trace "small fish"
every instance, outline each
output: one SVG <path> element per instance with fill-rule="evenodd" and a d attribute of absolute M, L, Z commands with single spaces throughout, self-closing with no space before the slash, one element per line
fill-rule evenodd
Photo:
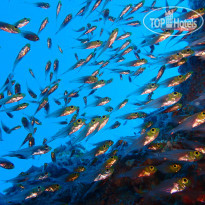
<path fill-rule="evenodd" d="M 85 106 L 87 106 L 87 96 L 84 96 L 83 98 Z"/>
<path fill-rule="evenodd" d="M 119 121 L 116 121 L 111 127 L 111 129 L 115 129 L 119 127 L 121 124 Z"/>
<path fill-rule="evenodd" d="M 104 109 L 108 112 L 112 112 L 113 111 L 113 107 L 109 106 Z"/>
<path fill-rule="evenodd" d="M 30 22 L 30 18 L 24 18 L 20 20 L 15 23 L 14 26 L 18 27 L 16 28 L 21 28 L 25 26 Z"/>
<path fill-rule="evenodd" d="M 69 182 L 74 181 L 78 179 L 80 175 L 80 173 L 72 173 L 66 177 L 65 182 Z"/>
<path fill-rule="evenodd" d="M 150 196 L 154 196 L 153 197 L 157 195 L 158 196 L 164 196 L 169 195 L 180 192 L 184 191 L 187 188 L 191 185 L 191 181 L 187 178 L 172 178 L 174 179 L 169 179 L 164 181 L 157 186 L 151 191 L 146 195 L 145 194 L 146 200 L 148 200 Z M 147 203 L 147 201 L 144 202 Z"/>
<path fill-rule="evenodd" d="M 155 166 L 151 165 L 149 166 L 147 166 L 135 167 L 128 171 L 117 176 L 119 178 L 123 177 L 127 177 L 133 179 L 141 178 L 143 177 L 147 177 L 151 176 L 156 173 L 157 169 Z"/>
<path fill-rule="evenodd" d="M 29 72 L 34 79 L 35 77 L 35 76 L 31 68 L 30 67 Z"/>
<path fill-rule="evenodd" d="M 113 145 L 113 141 L 111 140 L 105 140 L 107 141 L 103 141 L 95 144 L 93 145 L 96 146 L 96 147 L 89 151 L 85 153 L 84 153 L 82 157 L 86 159 L 87 158 L 91 158 L 100 156 L 106 153 L 111 146 Z"/>
<path fill-rule="evenodd" d="M 165 30 L 164 32 L 159 34 L 152 38 L 148 37 L 146 40 L 146 37 L 141 46 L 150 46 L 158 44 L 163 41 L 170 37 L 173 33 L 175 31 L 171 30 Z"/>
<path fill-rule="evenodd" d="M 117 162 L 118 158 L 117 156 L 113 156 L 111 157 L 107 160 L 106 161 L 103 165 L 104 168 L 110 168 Z"/>
<path fill-rule="evenodd" d="M 135 136 L 131 138 L 130 137 L 131 143 L 126 150 L 124 154 L 125 156 L 129 153 L 133 151 L 142 149 L 144 146 L 148 145 L 158 137 L 160 130 L 159 128 L 151 128 L 151 129 L 147 131 L 147 132 L 140 136 L 141 137 L 136 138 L 136 136 Z"/>
<path fill-rule="evenodd" d="M 13 169 L 14 168 L 14 164 L 8 160 L 3 158 L 0 158 L 0 167 L 4 168 L 5 169 Z"/>
<path fill-rule="evenodd" d="M 31 147 L 35 145 L 35 138 L 33 137 L 32 136 L 29 140 L 29 147 Z"/>
<path fill-rule="evenodd" d="M 182 104 L 181 103 L 177 103 L 173 105 L 162 111 L 162 113 L 166 113 L 175 112 L 181 109 L 182 108 Z"/>
<path fill-rule="evenodd" d="M 145 0 L 144 0 L 140 2 L 139 3 L 134 5 L 133 7 L 132 5 L 132 10 L 130 11 L 128 15 L 132 14 L 138 10 L 142 7 L 143 7 L 143 6 L 145 2 Z"/>
<path fill-rule="evenodd" d="M 63 51 L 62 48 L 58 45 L 59 52 L 60 51 L 63 55 Z"/>
<path fill-rule="evenodd" d="M 53 64 L 54 74 L 56 74 L 56 76 L 59 68 L 59 61 L 60 60 L 56 59 Z"/>
<path fill-rule="evenodd" d="M 191 162 L 198 161 L 203 158 L 203 153 L 202 153 L 198 151 L 188 150 L 183 149 L 181 150 L 177 150 L 167 151 L 159 154 L 159 157 L 157 153 L 156 155 L 161 159 L 173 161 L 180 161 Z"/>
<path fill-rule="evenodd" d="M 16 34 L 21 33 L 20 29 L 16 26 L 6 23 L 2 22 L 0 22 L 0 29 L 9 33 L 11 33 Z"/>
<path fill-rule="evenodd" d="M 92 9 L 93 10 L 91 10 L 89 15 L 95 10 L 99 7 L 102 2 L 102 0 L 96 0 L 96 1 Z"/>
<path fill-rule="evenodd" d="M 195 19 L 199 18 L 205 14 L 205 8 L 198 8 L 200 9 L 193 10 L 184 14 L 183 14 L 180 16 L 179 17 L 180 20 L 186 20 Z"/>
<path fill-rule="evenodd" d="M 20 93 L 19 94 L 15 94 L 10 96 L 6 98 L 0 99 L 0 105 L 8 104 L 20 101 L 21 100 L 27 95 Z"/>
<path fill-rule="evenodd" d="M 125 7 L 121 12 L 119 16 L 117 17 L 116 22 L 117 22 L 122 19 L 123 16 L 129 11 L 132 6 L 132 4 L 128 4 L 130 5 L 126 5 Z"/>
<path fill-rule="evenodd" d="M 76 16 L 83 16 L 85 12 L 86 7 L 85 6 L 83 7 L 77 12 Z"/>
<path fill-rule="evenodd" d="M 176 86 L 182 83 L 188 79 L 189 78 L 190 78 L 193 72 L 188 72 L 187 74 L 176 76 L 169 78 L 164 81 L 163 81 L 159 84 L 167 87 L 171 87 Z"/>
<path fill-rule="evenodd" d="M 123 34 L 116 39 L 117 40 L 122 40 L 131 36 L 133 34 L 130 32 L 125 32 L 127 33 Z"/>
<path fill-rule="evenodd" d="M 47 41 L 47 45 L 49 49 L 50 49 L 52 45 L 52 41 L 51 38 L 48 38 Z"/>
<path fill-rule="evenodd" d="M 139 68 L 136 72 L 135 72 L 131 75 L 135 76 L 138 76 L 143 73 L 146 68 L 144 67 Z"/>
<path fill-rule="evenodd" d="M 46 145 L 41 146 L 43 145 L 39 146 L 35 146 L 19 150 L 15 151 L 12 151 L 8 154 L 3 156 L 16 157 L 20 159 L 26 159 L 30 158 L 35 155 L 40 155 L 45 154 L 51 150 L 51 147 L 50 147 Z"/>
<path fill-rule="evenodd" d="M 95 181 L 99 181 L 104 180 L 111 176 L 113 174 L 114 170 L 112 167 L 111 168 L 103 169 L 97 176 L 94 180 Z"/>
<path fill-rule="evenodd" d="M 21 32 L 21 35 L 26 39 L 30 40 L 31 41 L 35 41 L 33 42 L 40 40 L 39 36 L 36 34 L 32 32 L 28 31 L 23 31 L 25 32 Z"/>
<path fill-rule="evenodd" d="M 148 145 L 148 149 L 152 150 L 153 151 L 158 151 L 163 149 L 166 145 L 166 143 L 160 142 L 155 142 L 157 143 L 153 142 Z"/>
<path fill-rule="evenodd" d="M 97 89 L 102 87 L 106 85 L 107 83 L 107 81 L 103 80 L 99 80 L 101 81 L 97 81 L 97 82 L 93 84 L 92 89 Z"/>
<path fill-rule="evenodd" d="M 128 103 L 128 99 L 124 99 L 126 100 L 122 100 L 124 101 L 122 102 L 118 105 L 117 109 L 121 109 L 122 108 Z"/>
<path fill-rule="evenodd" d="M 160 85 L 155 83 L 149 83 L 147 84 L 133 92 L 126 97 L 128 97 L 132 95 L 138 95 L 136 94 L 140 95 L 149 94 L 156 90 Z"/>
<path fill-rule="evenodd" d="M 94 118 L 93 118 L 83 129 L 80 133 L 78 137 L 75 139 L 74 139 L 72 144 L 75 144 L 81 141 L 85 138 L 87 137 L 96 131 L 99 126 L 100 122 L 100 118 L 98 117 Z"/>
<path fill-rule="evenodd" d="M 13 70 L 14 72 L 15 67 L 22 59 L 30 50 L 30 44 L 26 44 L 20 51 L 18 54 L 18 55 L 15 60 Z"/>
<path fill-rule="evenodd" d="M 50 142 L 58 138 L 63 138 L 69 135 L 71 135 L 81 129 L 85 124 L 85 119 L 81 118 L 77 119 L 72 122 L 70 122 L 68 126 L 64 128 L 63 128 L 60 130 L 53 136 L 52 137 L 49 141 Z"/>
<path fill-rule="evenodd" d="M 108 123 L 110 115 L 104 115 L 100 118 L 99 123 L 99 128 L 98 126 L 97 131 L 101 130 L 104 126 Z"/>
<path fill-rule="evenodd" d="M 42 22 L 39 29 L 38 33 L 39 33 L 44 29 L 45 29 L 46 26 L 49 22 L 49 20 L 47 16 Z"/>
<path fill-rule="evenodd" d="M 46 9 L 50 8 L 50 4 L 45 2 L 36 2 L 38 3 L 34 3 L 34 5 L 40 8 Z"/>
<path fill-rule="evenodd" d="M 60 0 L 57 5 L 56 12 L 56 18 L 57 18 L 60 12 L 62 6 L 62 2 Z"/>
<path fill-rule="evenodd" d="M 27 86 L 27 90 L 30 96 L 35 99 L 37 98 L 37 95 L 28 87 Z"/>
<path fill-rule="evenodd" d="M 124 116 L 120 117 L 120 118 L 128 120 L 131 120 L 140 118 L 144 118 L 148 115 L 146 113 L 142 112 L 136 112 L 132 113 L 126 114 Z"/>
<path fill-rule="evenodd" d="M 60 117 L 69 115 L 75 112 L 78 108 L 78 107 L 71 105 L 72 106 L 64 107 L 48 115 L 47 117 Z"/>
<path fill-rule="evenodd" d="M 72 14 L 68 14 L 62 23 L 59 29 L 56 33 L 57 34 L 59 32 L 68 25 L 68 24 L 72 19 Z"/>
<path fill-rule="evenodd" d="M 181 99 L 182 95 L 182 94 L 178 92 L 174 92 L 170 94 L 168 94 L 163 96 L 158 98 L 158 99 L 153 100 L 147 104 L 139 108 L 139 109 L 152 108 L 158 108 L 166 106 L 170 106 L 176 103 Z"/>
<path fill-rule="evenodd" d="M 110 102 L 111 100 L 111 98 L 107 97 L 102 98 L 100 97 L 94 96 L 99 99 L 98 100 L 96 103 L 96 106 L 102 106 Z"/>
<path fill-rule="evenodd" d="M 167 164 L 166 162 L 162 164 L 158 166 L 157 165 L 157 169 L 161 172 L 167 174 L 172 173 L 176 173 L 180 171 L 182 167 L 182 165 L 178 163 L 172 163 L 168 162 Z"/>
<path fill-rule="evenodd" d="M 29 138 L 32 138 L 32 133 L 29 133 L 24 140 L 21 145 L 20 148 L 27 142 L 31 139 Z"/>
<path fill-rule="evenodd" d="M 35 114 L 43 108 L 45 107 L 45 106 L 48 102 L 48 98 L 46 97 L 42 99 L 39 103 L 39 105 L 35 113 Z"/>
<path fill-rule="evenodd" d="M 203 112 L 196 113 L 187 118 L 175 128 L 171 130 L 172 135 L 173 134 L 179 131 L 184 130 L 191 130 L 195 128 L 196 129 L 201 125 L 205 123 L 205 111 L 201 111 Z"/>
<path fill-rule="evenodd" d="M 51 184 L 53 185 L 48 185 L 50 186 L 45 187 L 45 191 L 48 192 L 55 192 L 61 189 L 61 186 L 58 184 Z"/>
<path fill-rule="evenodd" d="M 21 92 L 21 85 L 18 83 L 16 83 L 15 86 L 15 94 L 20 94 Z M 1 97 L 1 99 L 2 99 L 2 98 Z"/>
<path fill-rule="evenodd" d="M 163 74 L 166 68 L 165 65 L 163 65 L 158 72 L 157 76 L 155 77 L 157 78 L 153 78 L 152 81 L 155 81 L 157 83 L 159 81 Z"/>
<path fill-rule="evenodd" d="M 136 27 L 141 25 L 140 21 L 136 20 L 138 21 L 127 22 L 121 25 L 124 25 Z"/>
<path fill-rule="evenodd" d="M 51 156 L 52 162 L 56 162 L 56 157 L 55 152 L 51 152 Z"/>
<path fill-rule="evenodd" d="M 22 110 L 28 107 L 30 105 L 27 103 L 21 103 L 23 104 L 19 104 L 8 108 L 3 109 L 5 110 L 0 110 L 0 112 L 12 112 Z"/>
<path fill-rule="evenodd" d="M 143 59 L 131 61 L 127 63 L 119 65 L 122 66 L 128 66 L 131 67 L 129 66 L 134 67 L 141 66 L 147 63 L 148 61 L 147 60 L 143 58 Z"/>
<path fill-rule="evenodd" d="M 49 60 L 46 65 L 45 70 L 45 74 L 47 77 L 48 72 L 49 73 L 51 66 L 51 61 Z"/>
<path fill-rule="evenodd" d="M 119 29 L 117 28 L 113 30 L 108 39 L 102 50 L 98 56 L 99 57 L 106 49 L 111 47 L 117 37 Z"/>

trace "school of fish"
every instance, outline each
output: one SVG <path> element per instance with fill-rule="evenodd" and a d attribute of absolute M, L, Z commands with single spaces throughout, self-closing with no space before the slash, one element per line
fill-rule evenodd
<path fill-rule="evenodd" d="M 54 50 L 55 45 L 62 58 L 53 60 L 44 59 L 46 63 L 41 67 L 41 73 L 31 65 L 27 70 L 31 76 L 25 80 L 25 87 L 15 80 L 16 73 L 21 73 L 21 67 L 28 55 L 32 56 L 32 50 L 41 39 L 41 35 L 46 32 L 49 25 L 54 18 L 50 16 L 42 19 L 37 28 L 27 31 L 26 26 L 32 23 L 32 18 L 25 18 L 11 22 L 0 22 L 0 32 L 8 32 L 8 40 L 11 35 L 19 35 L 25 42 L 13 60 L 13 65 L 7 78 L 1 79 L 0 94 L 0 114 L 1 118 L 0 133 L 0 144 L 7 140 L 7 136 L 11 135 L 16 138 L 15 131 L 21 129 L 25 130 L 28 134 L 16 145 L 17 149 L 0 155 L 0 168 L 5 169 L 5 174 L 15 168 L 14 157 L 26 161 L 30 159 L 35 160 L 39 159 L 37 155 L 49 155 L 52 162 L 45 162 L 39 167 L 33 166 L 28 170 L 20 173 L 14 178 L 5 181 L 13 184 L 0 195 L 0 205 L 9 204 L 52 204 L 56 205 L 75 204 L 115 205 L 120 204 L 205 204 L 205 140 L 205 80 L 203 70 L 196 74 L 196 69 L 190 69 L 195 66 L 190 63 L 193 59 L 205 66 L 205 31 L 204 26 L 196 32 L 180 28 L 174 30 L 162 29 L 159 34 L 144 35 L 141 29 L 143 25 L 143 18 L 149 11 L 159 10 L 164 7 L 184 20 L 197 20 L 199 25 L 205 13 L 205 8 L 201 7 L 191 11 L 179 7 L 185 0 L 177 0 L 174 8 L 169 5 L 168 1 L 150 0 L 128 1 L 121 5 L 115 0 L 91 0 L 79 1 L 79 10 L 72 13 L 63 9 L 66 4 L 72 7 L 72 1 L 57 1 L 51 2 L 24 3 L 41 10 L 48 10 L 55 6 L 57 12 L 53 14 L 57 25 L 53 36 L 47 32 L 47 40 L 44 44 L 48 50 Z M 59 45 L 57 38 L 60 34 L 71 30 L 76 34 L 71 40 L 76 46 Z M 15 121 L 17 115 L 21 122 L 14 127 L 5 123 L 4 117 Z M 175 68 L 179 68 L 179 73 L 166 79 L 162 78 L 166 73 Z M 48 124 L 43 136 L 38 133 L 49 118 L 53 123 Z M 111 5 L 116 5 L 118 16 L 112 15 Z M 155 51 L 162 43 L 166 46 L 160 54 Z M 188 45 L 181 49 L 176 46 L 182 41 Z M 118 86 L 124 82 L 128 83 L 133 88 Z M 67 67 L 63 66 L 61 59 L 66 59 Z M 169 92 L 159 95 L 164 87 Z M 43 75 L 44 82 L 39 82 L 39 75 Z M 120 134 L 119 127 L 123 129 L 126 135 Z M 32 105 L 32 114 L 26 112 Z M 140 43 L 135 43 L 136 36 L 140 39 Z M 36 87 L 31 86 L 31 81 L 36 82 Z M 61 139 L 61 146 L 54 146 Z M 50 136 L 50 127 L 55 130 Z M 45 57 L 39 51 L 39 58 Z M 136 121 L 134 128 L 130 122 Z M 204 69 L 196 64 L 197 69 Z M 151 78 L 146 78 L 146 71 Z M 71 60 L 75 59 L 75 63 L 71 64 Z M 64 20 L 59 22 L 61 15 Z M 177 48 L 172 52 L 171 47 Z M 65 53 L 69 49 L 69 56 Z M 192 89 L 197 85 L 197 90 Z M 145 83 L 140 85 L 138 81 Z M 182 67 L 186 70 L 181 72 Z M 156 92 L 159 96 L 155 97 Z"/>

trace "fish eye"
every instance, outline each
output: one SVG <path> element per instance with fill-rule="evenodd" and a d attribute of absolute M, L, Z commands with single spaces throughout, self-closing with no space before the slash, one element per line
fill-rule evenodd
<path fill-rule="evenodd" d="M 98 39 L 97 42 L 100 42 Z"/>
<path fill-rule="evenodd" d="M 104 80 L 99 81 L 102 82 L 104 82 Z"/>
<path fill-rule="evenodd" d="M 106 172 L 110 171 L 108 170 L 110 169 L 106 169 Z"/>
<path fill-rule="evenodd" d="M 172 94 L 176 95 L 179 93 L 175 92 Z"/>
<path fill-rule="evenodd" d="M 45 175 L 48 175 L 48 172 L 45 172 Z"/>
<path fill-rule="evenodd" d="M 183 178 L 182 181 L 184 183 L 188 183 L 188 179 L 187 178 Z"/>
<path fill-rule="evenodd" d="M 13 26 L 17 29 L 19 27 L 15 26 Z"/>
<path fill-rule="evenodd" d="M 190 51 L 190 49 L 187 49 L 187 51 Z"/>
<path fill-rule="evenodd" d="M 197 151 L 195 151 L 194 154 L 195 156 L 199 156 L 201 154 Z"/>
<path fill-rule="evenodd" d="M 101 117 L 104 119 L 107 117 L 105 115 Z"/>
<path fill-rule="evenodd" d="M 75 106 L 70 106 L 71 109 L 75 108 L 73 107 Z"/>
<path fill-rule="evenodd" d="M 48 147 L 48 145 L 45 145 L 46 150 Z"/>
<path fill-rule="evenodd" d="M 200 11 L 203 11 L 204 9 L 205 8 L 200 8 Z"/>
<path fill-rule="evenodd" d="M 104 98 L 107 100 L 108 100 L 108 97 Z"/>
<path fill-rule="evenodd" d="M 111 159 L 114 159 L 114 156 L 112 156 Z"/>
<path fill-rule="evenodd" d="M 157 143 L 158 148 L 160 145 L 160 143 Z"/>
<path fill-rule="evenodd" d="M 174 168 L 178 168 L 176 167 L 179 165 L 175 164 L 173 166 Z"/>
<path fill-rule="evenodd" d="M 175 55 L 179 56 L 181 54 L 178 53 Z"/>
<path fill-rule="evenodd" d="M 182 78 L 182 75 L 177 76 L 180 78 Z"/>
<path fill-rule="evenodd" d="M 105 146 L 107 145 L 103 145 L 103 148 L 107 147 Z"/>
<path fill-rule="evenodd" d="M 154 166 L 149 166 L 149 168 L 151 171 L 154 170 Z"/>
<path fill-rule="evenodd" d="M 153 128 L 152 127 L 151 132 L 155 132 L 156 130 L 157 129 Z"/>
<path fill-rule="evenodd" d="M 36 188 L 41 189 L 41 187 L 39 186 Z"/>
<path fill-rule="evenodd" d="M 202 112 L 202 115 L 205 116 L 205 112 Z"/>
<path fill-rule="evenodd" d="M 152 83 L 151 86 L 154 87 L 155 85 L 155 83 Z"/>
<path fill-rule="evenodd" d="M 78 119 L 77 122 L 80 123 L 81 121 L 81 119 Z"/>
<path fill-rule="evenodd" d="M 93 119 L 92 122 L 95 122 L 97 120 Z"/>

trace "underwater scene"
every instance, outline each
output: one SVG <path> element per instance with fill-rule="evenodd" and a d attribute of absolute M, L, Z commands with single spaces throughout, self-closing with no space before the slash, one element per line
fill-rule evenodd
<path fill-rule="evenodd" d="M 0 80 L 0 205 L 160 205 L 205 204 L 205 26 L 204 22 L 205 10 L 205 0 L 78 0 L 74 1 L 68 0 L 3 0 L 0 7 L 0 55 L 1 61 Z"/>

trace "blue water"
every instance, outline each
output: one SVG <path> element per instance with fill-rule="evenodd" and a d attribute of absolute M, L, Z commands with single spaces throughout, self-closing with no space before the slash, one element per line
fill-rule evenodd
<path fill-rule="evenodd" d="M 82 6 L 84 1 L 78 1 L 62 0 L 62 10 L 56 20 L 56 8 L 58 0 L 49 0 L 51 7 L 47 9 L 38 8 L 33 5 L 34 1 L 18 0 L 6 0 L 1 2 L 0 11 L 0 21 L 12 24 L 25 17 L 30 18 L 31 22 L 20 30 L 29 31 L 37 33 L 41 23 L 48 16 L 49 22 L 45 29 L 39 34 L 40 40 L 36 42 L 32 42 L 17 34 L 11 34 L 0 30 L 0 54 L 1 58 L 0 81 L 2 86 L 11 71 L 16 57 L 21 48 L 29 42 L 31 45 L 31 50 L 16 67 L 14 79 L 21 85 L 22 93 L 26 93 L 26 97 L 19 103 L 33 101 L 27 91 L 27 84 L 38 96 L 40 93 L 40 88 L 43 88 L 50 84 L 49 75 L 45 81 L 45 67 L 48 60 L 51 60 L 53 70 L 53 63 L 55 59 L 59 59 L 59 69 L 57 77 L 61 79 L 59 88 L 49 97 L 50 107 L 50 112 L 57 110 L 63 105 L 63 99 L 61 106 L 56 105 L 53 99 L 62 97 L 65 90 L 69 92 L 77 89 L 82 84 L 70 82 L 74 79 L 78 79 L 79 77 L 91 75 L 93 71 L 97 70 L 100 66 L 95 66 L 87 65 L 82 68 L 69 72 L 65 75 L 60 75 L 77 62 L 73 53 L 77 53 L 79 59 L 85 58 L 93 51 L 79 48 L 80 42 L 74 39 L 79 37 L 81 33 L 74 32 L 88 23 L 99 26 L 94 32 L 92 39 L 106 41 L 111 31 L 117 27 L 119 28 L 118 36 L 126 32 L 133 32 L 130 38 L 135 45 L 139 45 L 144 36 L 153 34 L 142 25 L 139 27 L 134 27 L 114 24 L 109 21 L 104 22 L 91 22 L 98 19 L 102 5 L 88 17 L 88 11 L 84 17 L 74 17 Z M 123 76 L 123 80 L 120 80 L 119 75 L 110 72 L 107 68 L 121 68 L 125 69 L 136 70 L 135 68 L 118 67 L 118 64 L 111 63 L 103 69 L 104 73 L 100 79 L 108 80 L 113 77 L 113 82 L 100 89 L 88 98 L 88 105 L 92 104 L 95 100 L 94 95 L 102 97 L 111 97 L 112 99 L 108 105 L 114 108 L 125 99 L 127 94 L 142 86 L 156 76 L 161 65 L 152 65 L 146 66 L 145 72 L 130 83 L 127 76 Z M 82 144 L 88 149 L 92 148 L 93 143 L 108 139 L 112 139 L 115 143 L 121 137 L 132 135 L 140 130 L 133 128 L 143 123 L 143 119 L 138 119 L 130 121 L 123 127 L 123 120 L 119 120 L 122 124 L 118 129 L 114 130 L 105 129 L 115 123 L 117 116 L 137 111 L 132 104 L 137 100 L 145 100 L 147 96 L 131 96 L 130 100 L 127 106 L 121 110 L 111 113 L 109 122 L 104 128 L 86 142 Z M 1 183 L 0 192 L 12 185 L 3 181 L 13 178 L 21 172 L 27 170 L 32 166 L 41 166 L 46 162 L 51 162 L 50 152 L 44 155 L 37 156 L 33 159 L 6 158 L 14 163 L 15 169 L 9 170 L 0 168 Z M 73 115 L 57 118 L 45 118 L 46 114 L 43 108 L 35 115 L 43 124 L 37 127 L 37 131 L 34 136 L 36 145 L 41 145 L 44 138 L 48 139 L 64 126 L 56 123 L 66 119 L 70 120 Z M 0 155 L 6 154 L 10 151 L 18 150 L 28 132 L 23 127 L 9 134 L 3 133 L 3 141 L 0 142 Z M 83 96 L 89 95 L 90 90 L 85 89 L 80 92 L 79 98 L 73 98 L 69 105 L 80 106 L 80 115 L 86 112 L 85 118 L 89 121 L 92 116 L 108 114 L 103 107 L 88 106 L 88 108 L 84 108 Z M 10 119 L 4 112 L 0 112 L 0 118 L 2 122 L 10 128 L 21 124 L 21 119 L 27 115 L 33 115 L 38 106 L 34 103 L 30 103 L 29 107 L 22 111 L 14 112 L 14 118 Z M 110 10 L 110 16 L 117 17 L 126 4 L 134 2 L 130 0 L 126 1 L 122 0 L 112 0 L 107 6 Z M 174 47 L 170 48 L 169 44 L 165 49 L 166 41 L 155 47 L 154 56 L 173 50 L 184 48 L 187 43 L 181 43 Z M 56 33 L 64 19 L 71 12 L 74 18 L 69 24 L 56 35 Z M 154 92 L 153 99 L 172 92 L 171 88 L 159 88 Z M 62 144 L 70 140 L 71 137 L 61 138 L 49 143 L 53 150 Z M 178 75 L 178 68 L 174 68 L 165 71 L 161 81 L 172 76 Z M 112 53 L 111 49 L 107 49 L 96 61 L 107 60 Z M 137 59 L 132 52 L 125 56 L 127 62 Z M 137 12 L 134 16 L 136 20 L 142 21 L 145 14 Z M 47 43 L 48 36 L 52 39 L 52 48 L 48 50 Z M 156 7 L 165 6 L 165 1 L 157 0 Z M 114 48 L 122 45 L 124 41 L 116 41 L 113 45 Z M 174 6 L 179 0 L 168 1 L 170 6 Z M 189 8 L 188 1 L 185 1 L 179 5 Z M 30 67 L 36 76 L 35 80 L 29 73 Z M 153 0 L 147 0 L 144 6 L 150 6 Z M 63 49 L 63 55 L 58 51 L 58 45 Z M 100 38 L 99 34 L 102 27 L 104 28 L 103 34 Z M 141 53 L 140 56 L 150 60 L 150 58 Z M 153 109 L 143 110 L 150 113 Z M 140 52 L 145 53 L 143 47 Z M 4 107 L 9 107 L 14 105 L 7 105 Z M 27 144 L 22 148 L 27 148 Z M 148 47 L 144 48 L 149 51 Z M 53 80 L 57 79 L 54 76 Z M 175 42 L 175 39 L 171 44 Z"/>

